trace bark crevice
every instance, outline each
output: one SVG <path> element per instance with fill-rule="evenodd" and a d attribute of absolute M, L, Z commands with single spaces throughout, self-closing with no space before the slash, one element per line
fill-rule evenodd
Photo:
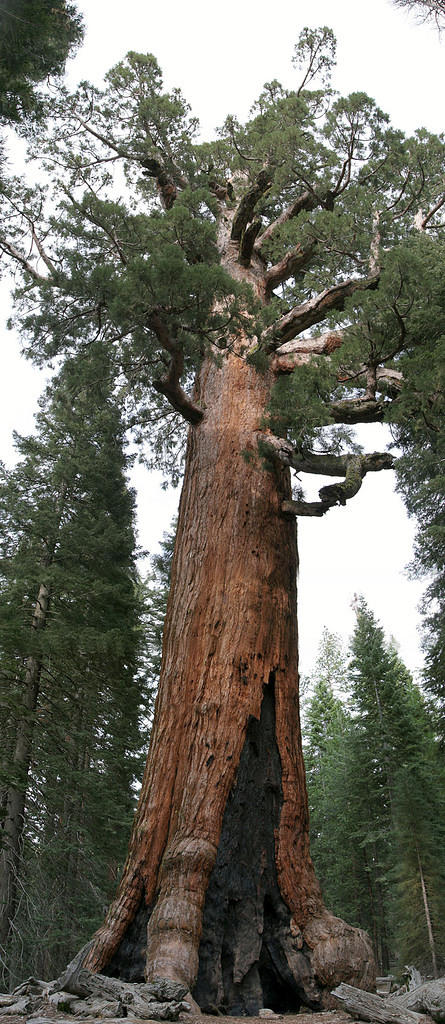
<path fill-rule="evenodd" d="M 216 862 L 209 880 L 203 915 L 203 926 L 199 951 L 199 972 L 193 995 L 204 1010 L 217 1010 L 234 1015 L 255 1014 L 264 1006 L 282 1012 L 299 1009 L 303 994 L 294 971 L 289 970 L 289 955 L 300 957 L 302 975 L 309 974 L 309 964 L 291 935 L 291 914 L 280 893 L 275 860 L 278 829 L 283 802 L 281 777 L 282 767 L 276 736 L 274 674 L 271 670 L 264 692 L 260 718 L 250 718 L 235 782 L 226 806 Z"/>

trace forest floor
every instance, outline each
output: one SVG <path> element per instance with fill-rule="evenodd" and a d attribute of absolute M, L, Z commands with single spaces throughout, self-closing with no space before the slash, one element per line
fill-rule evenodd
<path fill-rule="evenodd" d="M 213 1016 L 208 1014 L 182 1013 L 179 1019 L 179 1024 L 221 1024 L 225 1018 L 229 1024 L 270 1024 L 282 1021 L 286 1024 L 351 1024 L 352 1019 L 349 1014 L 334 1010 L 321 1013 L 312 1012 L 305 1009 L 296 1014 L 289 1013 L 270 1016 L 234 1017 Z M 143 1020 L 132 1015 L 125 1018 L 88 1017 L 82 1018 L 62 1012 L 51 1007 L 42 1012 L 29 1015 L 6 1014 L 2 1013 L 0 1017 L 1 1024 L 32 1024 L 42 1024 L 46 1021 L 56 1024 L 98 1024 L 143 1024 L 157 1024 L 148 1020 Z"/>

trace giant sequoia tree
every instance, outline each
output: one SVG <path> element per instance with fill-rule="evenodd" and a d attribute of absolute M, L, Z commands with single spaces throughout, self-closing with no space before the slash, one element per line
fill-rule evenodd
<path fill-rule="evenodd" d="M 230 116 L 212 143 L 195 142 L 196 125 L 179 91 L 165 93 L 155 58 L 132 54 L 109 73 L 104 93 L 84 83 L 75 95 L 62 94 L 46 147 L 46 166 L 56 183 L 57 215 L 44 220 L 44 192 L 11 181 L 6 191 L 1 250 L 23 268 L 25 283 L 17 309 L 37 359 L 88 346 L 95 333 L 108 343 L 134 422 L 170 467 L 183 437 L 181 422 L 189 425 L 183 487 L 164 636 L 163 662 L 151 744 L 127 860 L 117 895 L 87 954 L 86 966 L 128 978 L 164 976 L 187 982 L 201 1004 L 251 1012 L 262 1006 L 324 1005 L 329 988 L 342 978 L 366 985 L 372 981 L 372 956 L 366 937 L 326 911 L 309 854 L 307 805 L 298 713 L 295 516 L 320 515 L 355 496 L 368 472 L 391 468 L 394 457 L 386 452 L 363 453 L 351 435 L 354 423 L 382 421 L 391 406 L 393 417 L 417 341 L 416 309 L 432 301 L 428 267 L 441 257 L 436 229 L 443 204 L 444 144 L 424 131 L 407 140 L 365 94 L 336 98 L 327 85 L 335 47 L 331 32 L 305 30 L 294 53 L 302 83 L 289 92 L 276 81 L 266 84 L 245 126 Z M 318 502 L 291 493 L 290 469 L 338 479 L 321 487 Z M 440 402 L 438 387 L 423 402 Z"/>

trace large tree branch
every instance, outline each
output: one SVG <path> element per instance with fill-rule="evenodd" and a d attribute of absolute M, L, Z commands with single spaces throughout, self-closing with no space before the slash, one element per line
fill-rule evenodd
<path fill-rule="evenodd" d="M 315 250 L 315 244 L 305 249 L 299 244 L 284 255 L 281 261 L 269 269 L 265 276 L 265 290 L 266 298 L 269 298 L 273 290 L 280 284 L 287 280 L 306 267 L 310 260 Z"/>
<path fill-rule="evenodd" d="M 255 183 L 247 191 L 241 199 L 233 219 L 231 235 L 232 240 L 241 242 L 243 234 L 249 222 L 252 218 L 257 202 L 269 188 L 272 182 L 272 177 L 269 170 L 263 169 L 259 174 Z"/>
<path fill-rule="evenodd" d="M 88 122 L 78 117 L 78 122 L 88 133 L 114 152 L 122 159 L 133 159 L 142 166 L 143 171 L 146 175 L 155 179 L 157 184 L 162 203 L 167 210 L 171 208 L 177 196 L 177 187 L 173 178 L 167 171 L 163 163 L 156 158 L 140 157 L 130 152 L 126 149 L 120 146 L 113 140 L 94 129 Z"/>
<path fill-rule="evenodd" d="M 292 203 L 285 208 L 276 220 L 271 223 L 258 238 L 255 244 L 255 251 L 260 252 L 265 243 L 270 239 L 277 229 L 291 219 L 297 216 L 300 212 L 305 211 L 309 212 L 320 205 L 324 205 L 325 201 L 321 198 L 313 191 L 308 189 L 303 193 Z"/>
<path fill-rule="evenodd" d="M 343 505 L 360 490 L 364 476 L 368 473 L 393 468 L 395 460 L 391 453 L 351 454 L 340 456 L 317 454 L 298 451 L 287 441 L 269 434 L 262 434 L 259 438 L 260 443 L 266 451 L 281 462 L 297 471 L 326 476 L 344 476 L 343 481 L 322 487 L 319 492 L 320 502 L 286 501 L 282 502 L 282 511 L 293 516 L 301 515 L 322 517 L 334 505 Z"/>
<path fill-rule="evenodd" d="M 325 332 L 320 336 L 297 338 L 280 346 L 274 354 L 271 364 L 272 371 L 277 374 L 289 374 L 298 366 L 310 362 L 314 356 L 323 355 L 329 356 L 332 352 L 343 344 L 344 333 L 342 330 Z M 400 371 L 384 366 L 378 366 L 375 371 L 376 384 L 383 383 L 394 397 L 401 392 L 403 384 L 403 376 Z M 349 372 L 344 366 L 338 376 L 339 382 L 344 383 L 355 381 L 359 387 L 360 378 L 367 378 L 367 367 L 363 365 L 358 369 Z"/>
<path fill-rule="evenodd" d="M 394 395 L 399 394 L 403 386 L 404 380 L 402 373 L 396 370 L 385 366 L 377 367 L 376 374 L 377 382 L 383 382 L 390 390 Z"/>
<path fill-rule="evenodd" d="M 382 399 L 363 397 L 362 398 L 348 399 L 330 403 L 327 408 L 334 422 L 351 425 L 362 423 L 369 423 L 380 422 L 384 419 L 385 405 L 392 403 L 387 403 Z"/>
<path fill-rule="evenodd" d="M 153 386 L 157 392 L 163 394 L 168 400 L 174 409 L 178 412 L 189 422 L 194 425 L 198 424 L 203 418 L 203 411 L 195 405 L 190 397 L 183 389 L 180 384 L 180 380 L 184 367 L 184 358 L 182 348 L 172 341 L 166 326 L 157 312 L 153 312 L 148 319 L 148 325 L 155 334 L 163 349 L 168 352 L 171 358 L 167 373 L 163 378 L 153 381 Z"/>
<path fill-rule="evenodd" d="M 10 242 L 2 236 L 0 236 L 0 250 L 11 257 L 17 263 L 27 272 L 28 272 L 36 283 L 42 283 L 46 280 L 45 276 L 40 274 L 30 262 L 28 258 Z"/>
<path fill-rule="evenodd" d="M 275 353 L 271 363 L 272 371 L 277 374 L 289 374 L 298 366 L 310 362 L 314 356 L 323 355 L 329 355 L 336 349 L 340 347 L 343 341 L 343 331 L 330 331 L 315 337 L 307 337 L 295 339 L 280 346 Z"/>
<path fill-rule="evenodd" d="M 293 339 L 304 330 L 322 321 L 333 310 L 342 310 L 348 297 L 352 296 L 355 292 L 378 288 L 379 273 L 364 279 L 349 279 L 325 290 L 299 306 L 295 307 L 264 331 L 262 335 L 262 341 L 269 353 L 275 351 L 285 343 Z"/>

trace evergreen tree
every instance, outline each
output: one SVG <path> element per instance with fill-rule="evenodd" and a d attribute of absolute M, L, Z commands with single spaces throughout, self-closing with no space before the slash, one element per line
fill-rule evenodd
<path fill-rule="evenodd" d="M 16 123 L 22 122 L 31 115 L 37 115 L 43 111 L 42 100 L 35 87 L 49 77 L 60 75 L 63 71 L 68 56 L 79 43 L 83 36 L 82 20 L 73 4 L 62 0 L 3 0 L 0 4 L 0 120 Z"/>
<path fill-rule="evenodd" d="M 409 730 L 400 744 L 400 757 L 395 776 L 394 858 L 391 879 L 395 883 L 394 910 L 394 922 L 396 946 L 401 963 L 413 963 L 426 974 L 438 975 L 445 966 L 445 857 L 443 853 L 445 840 L 445 812 L 443 759 L 437 748 L 434 725 L 419 690 L 408 681 L 405 692 L 410 721 Z"/>
<path fill-rule="evenodd" d="M 150 557 L 150 571 L 142 586 L 143 610 L 143 639 L 144 647 L 142 656 L 146 688 L 150 688 L 152 695 L 156 693 L 161 670 L 163 633 L 171 578 L 171 567 L 174 550 L 176 531 L 176 522 L 174 522 L 170 530 L 164 533 L 159 553 Z"/>
<path fill-rule="evenodd" d="M 442 942 L 440 916 L 437 912 L 437 902 L 441 903 L 444 864 L 440 839 L 444 825 L 440 775 L 438 771 L 432 726 L 420 695 L 393 644 L 386 643 L 383 630 L 361 599 L 356 605 L 357 621 L 351 643 L 351 706 L 354 722 L 353 745 L 353 794 L 359 809 L 361 825 L 356 832 L 366 855 L 370 890 L 373 894 L 374 934 L 383 970 L 388 968 L 390 960 L 409 955 L 408 959 L 424 967 L 428 948 L 434 962 Z M 424 878 L 427 874 L 432 911 L 425 896 Z"/>
<path fill-rule="evenodd" d="M 21 459 L 16 469 L 4 478 L 1 496 L 3 545 L 1 565 L 3 598 L 0 625 L 2 700 L 8 740 L 2 774 L 4 801 L 1 871 L 2 913 L 2 946 L 6 941 L 19 904 L 18 881 L 28 900 L 21 911 L 20 948 L 35 947 L 36 920 L 26 923 L 33 902 L 27 882 L 46 877 L 45 889 L 36 884 L 37 917 L 46 934 L 47 957 L 59 946 L 59 966 L 101 915 L 121 866 L 133 808 L 133 781 L 140 771 L 141 678 L 137 678 L 138 622 L 132 517 L 134 500 L 125 478 L 124 429 L 112 392 L 106 350 L 97 342 L 90 350 L 89 359 L 68 361 L 48 389 L 37 417 L 37 436 L 16 439 Z M 57 913 L 52 898 L 43 899 L 43 892 L 55 894 Z"/>
<path fill-rule="evenodd" d="M 337 637 L 324 629 L 318 656 L 311 678 L 310 696 L 304 711 L 304 748 L 310 815 L 311 852 L 327 903 L 335 913 L 358 925 L 362 924 L 359 910 L 363 896 L 362 887 L 356 885 L 357 866 L 355 857 L 356 847 L 349 839 L 352 827 L 349 797 L 349 758 L 350 721 L 339 693 L 344 692 L 347 675 L 347 664 Z"/>
<path fill-rule="evenodd" d="M 119 951 L 135 917 L 148 919 L 147 946 L 139 949 L 140 977 L 164 973 L 194 986 L 201 1002 L 254 1013 L 273 989 L 276 1007 L 305 1001 L 320 1007 L 347 960 L 351 980 L 371 984 L 369 947 L 363 937 L 327 913 L 309 856 L 307 807 L 298 714 L 295 515 L 322 515 L 356 495 L 367 473 L 391 468 L 395 458 L 388 452 L 363 453 L 350 433 L 354 423 L 397 419 L 408 365 L 416 372 L 418 316 L 437 302 L 438 277 L 431 270 L 445 265 L 442 241 L 444 142 L 421 130 L 409 139 L 390 127 L 386 115 L 363 93 L 338 98 L 328 86 L 336 45 L 329 29 L 304 30 L 293 58 L 302 75 L 294 91 L 267 82 L 245 126 L 230 116 L 213 143 L 195 143 L 196 123 L 179 91 L 166 92 L 154 57 L 132 53 L 108 74 L 103 93 L 86 83 L 72 96 L 62 91 L 44 147 L 46 172 L 54 175 L 56 208 L 46 217 L 43 190 L 12 180 L 5 185 L 1 251 L 22 268 L 26 284 L 17 301 L 17 312 L 36 358 L 44 360 L 62 352 L 87 353 L 93 331 L 105 344 L 126 383 L 133 417 L 158 454 L 166 450 L 169 464 L 184 435 L 173 426 L 179 417 L 190 425 L 154 730 L 127 862 L 114 903 L 89 952 L 87 966 L 125 971 Z M 319 501 L 291 500 L 289 468 L 340 480 L 320 488 Z M 250 865 L 250 924 L 238 917 L 244 880 L 235 869 L 241 861 Z M 127 203 L 118 197 L 113 169 L 123 166 L 131 193 Z M 262 836 L 257 801 L 267 807 L 268 836 Z M 429 384 L 424 377 L 418 404 L 435 400 Z M 241 815 L 244 786 L 256 794 Z M 233 850 L 232 871 L 225 871 L 225 849 Z M 253 954 L 248 936 L 263 935 Z M 295 957 L 295 935 L 300 934 L 301 957 Z M 258 851 L 267 850 L 267 872 Z"/>
<path fill-rule="evenodd" d="M 350 708 L 343 706 L 333 692 L 329 666 L 334 676 L 338 662 L 333 638 L 324 633 L 320 657 L 314 672 L 314 687 L 307 714 L 306 759 L 311 817 L 311 850 L 332 909 L 370 932 L 379 968 L 386 973 L 392 964 L 413 963 L 423 971 L 437 973 L 443 961 L 444 880 L 443 833 L 445 822 L 443 791 L 443 770 L 439 762 L 433 727 L 421 695 L 399 657 L 393 643 L 387 643 L 382 629 L 362 598 L 356 604 L 357 622 L 351 644 L 351 666 L 342 665 L 341 677 L 350 694 Z"/>
<path fill-rule="evenodd" d="M 420 377 L 416 380 L 411 376 L 409 388 L 401 401 L 401 415 L 398 424 L 393 428 L 397 442 L 403 446 L 403 454 L 397 465 L 398 486 L 403 495 L 409 514 L 416 518 L 417 527 L 411 572 L 418 578 L 426 577 L 428 581 L 423 600 L 425 665 L 424 684 L 433 699 L 439 733 L 445 743 L 445 518 L 444 514 L 445 480 L 444 390 L 443 385 L 445 358 L 445 290 L 442 283 L 438 288 L 433 321 L 436 344 L 427 335 L 428 325 L 425 317 L 419 316 L 417 339 L 418 355 L 416 360 Z M 431 390 L 431 399 L 419 406 L 415 403 L 420 381 L 427 378 L 431 384 L 435 381 L 435 391 Z M 432 273 L 440 276 L 439 268 L 431 268 Z"/>

